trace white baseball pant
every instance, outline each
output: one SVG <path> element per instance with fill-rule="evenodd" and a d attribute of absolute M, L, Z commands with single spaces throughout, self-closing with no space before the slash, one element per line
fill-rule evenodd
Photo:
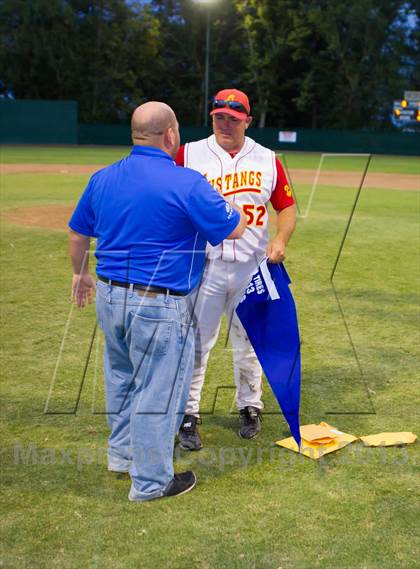
<path fill-rule="evenodd" d="M 195 303 L 194 311 L 195 331 L 195 367 L 186 410 L 186 414 L 199 416 L 199 407 L 210 350 L 214 347 L 219 333 L 222 314 L 226 312 L 229 325 L 232 317 L 232 323 L 230 329 L 230 339 L 233 347 L 234 369 L 234 379 L 236 387 L 236 402 L 238 409 L 251 405 L 260 409 L 264 408 L 261 400 L 262 390 L 262 370 L 254 351 L 243 327 L 236 314 L 235 309 L 251 279 L 251 275 L 258 269 L 256 258 L 246 262 L 226 262 L 219 259 L 207 260 L 201 285 L 197 292 L 192 293 L 190 299 L 191 303 Z"/>

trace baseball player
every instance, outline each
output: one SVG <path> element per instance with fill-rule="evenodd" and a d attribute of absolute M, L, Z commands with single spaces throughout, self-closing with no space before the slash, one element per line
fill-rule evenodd
<path fill-rule="evenodd" d="M 242 237 L 235 241 L 224 241 L 218 246 L 209 248 L 202 282 L 195 299 L 196 337 L 195 368 L 185 416 L 178 434 L 180 447 L 187 450 L 198 450 L 203 447 L 197 427 L 200 422 L 199 407 L 209 353 L 217 341 L 222 314 L 226 311 L 230 329 L 230 337 L 233 348 L 236 401 L 240 416 L 239 436 L 252 440 L 261 430 L 262 389 L 261 385 L 262 371 L 253 349 L 239 320 L 234 311 L 253 273 L 262 259 L 267 256 L 270 262 L 281 263 L 285 258 L 286 246 L 295 228 L 296 215 L 293 197 L 282 166 L 274 152 L 264 147 L 244 135 L 252 121 L 250 105 L 246 93 L 235 89 L 224 89 L 216 94 L 212 106 L 213 135 L 206 139 L 186 144 L 180 148 L 176 158 L 177 164 L 191 168 L 203 174 L 216 190 L 242 208 L 247 217 L 247 227 Z M 273 240 L 268 240 L 268 201 L 272 204 L 276 214 L 276 234 Z"/>

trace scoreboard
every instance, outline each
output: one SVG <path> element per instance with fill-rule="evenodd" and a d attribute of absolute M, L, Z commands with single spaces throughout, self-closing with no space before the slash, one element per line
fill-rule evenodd
<path fill-rule="evenodd" d="M 420 91 L 404 91 L 404 98 L 401 100 L 394 101 L 393 106 L 392 123 L 397 127 L 406 130 L 420 130 Z"/>

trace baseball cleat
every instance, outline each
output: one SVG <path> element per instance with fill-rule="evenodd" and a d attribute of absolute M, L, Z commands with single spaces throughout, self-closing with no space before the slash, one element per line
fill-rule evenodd
<path fill-rule="evenodd" d="M 185 415 L 178 434 L 179 443 L 179 447 L 184 450 L 196 451 L 201 449 L 203 447 L 199 433 L 197 428 L 197 424 L 201 424 L 201 419 L 193 415 Z"/>
<path fill-rule="evenodd" d="M 258 435 L 261 430 L 261 414 L 260 409 L 252 406 L 248 406 L 240 410 L 240 428 L 238 433 L 240 437 L 246 439 L 250 439 L 254 438 Z"/>

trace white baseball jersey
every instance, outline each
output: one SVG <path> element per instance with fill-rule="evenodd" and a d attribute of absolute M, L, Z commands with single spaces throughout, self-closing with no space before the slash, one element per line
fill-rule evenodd
<path fill-rule="evenodd" d="M 220 258 L 225 261 L 247 261 L 251 258 L 260 258 L 264 255 L 268 241 L 268 215 L 267 206 L 277 181 L 276 158 L 274 152 L 266 148 L 247 137 L 241 150 L 233 157 L 217 144 L 214 134 L 206 139 L 185 144 L 184 165 L 202 173 L 213 186 L 219 192 L 228 200 L 233 202 L 242 208 L 248 219 L 248 224 L 246 230 L 241 238 L 236 240 L 226 240 L 216 247 L 209 246 L 208 254 L 211 259 Z"/>

